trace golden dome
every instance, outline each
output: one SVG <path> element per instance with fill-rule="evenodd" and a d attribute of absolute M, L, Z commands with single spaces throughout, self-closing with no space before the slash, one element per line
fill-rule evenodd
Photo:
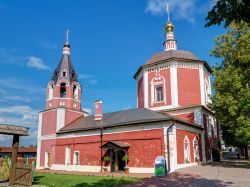
<path fill-rule="evenodd" d="M 169 20 L 165 25 L 164 29 L 165 29 L 166 32 L 173 32 L 174 28 L 174 26 Z"/>

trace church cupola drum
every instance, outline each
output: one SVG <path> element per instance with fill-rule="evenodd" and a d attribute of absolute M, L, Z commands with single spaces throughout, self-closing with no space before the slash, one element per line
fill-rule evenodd
<path fill-rule="evenodd" d="M 52 79 L 48 84 L 47 89 L 47 93 L 46 108 L 49 109 L 49 108 L 64 107 L 71 109 L 77 110 L 81 110 L 81 86 L 78 82 L 77 74 L 75 70 L 71 61 L 70 53 L 69 32 L 70 31 L 67 31 L 66 36 L 66 42 L 64 43 L 63 52 L 61 59 L 57 67 L 54 71 L 52 78 Z"/>

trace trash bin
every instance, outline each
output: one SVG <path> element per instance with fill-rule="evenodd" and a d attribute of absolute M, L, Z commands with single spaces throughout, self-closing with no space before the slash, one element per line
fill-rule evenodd
<path fill-rule="evenodd" d="M 154 172 L 156 177 L 165 177 L 167 173 L 166 170 L 166 159 L 162 156 L 158 156 L 157 158 L 156 156 L 155 163 L 155 170 Z"/>

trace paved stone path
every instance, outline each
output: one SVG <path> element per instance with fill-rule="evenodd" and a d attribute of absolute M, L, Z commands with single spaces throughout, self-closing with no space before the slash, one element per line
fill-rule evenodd
<path fill-rule="evenodd" d="M 163 187 L 167 186 L 172 187 L 227 187 L 231 186 L 236 187 L 250 187 L 250 169 L 249 165 L 247 165 L 246 161 L 232 160 L 226 160 L 221 162 L 208 165 L 200 166 L 194 166 L 186 168 L 181 169 L 174 173 L 170 173 L 166 178 L 157 178 L 153 177 L 138 183 L 122 186 L 125 187 Z"/>

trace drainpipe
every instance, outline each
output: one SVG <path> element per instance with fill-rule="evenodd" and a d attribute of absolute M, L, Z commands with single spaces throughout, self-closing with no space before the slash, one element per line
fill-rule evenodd
<path fill-rule="evenodd" d="M 102 159 L 103 151 L 103 147 L 102 149 L 103 141 L 103 128 L 100 128 L 100 132 L 101 146 L 101 173 L 103 170 L 103 157 Z"/>
<path fill-rule="evenodd" d="M 175 124 L 175 119 L 173 119 L 173 121 L 172 125 L 170 125 L 167 129 L 167 142 L 168 156 L 168 173 L 170 170 L 170 154 L 169 141 L 169 131 Z"/>

